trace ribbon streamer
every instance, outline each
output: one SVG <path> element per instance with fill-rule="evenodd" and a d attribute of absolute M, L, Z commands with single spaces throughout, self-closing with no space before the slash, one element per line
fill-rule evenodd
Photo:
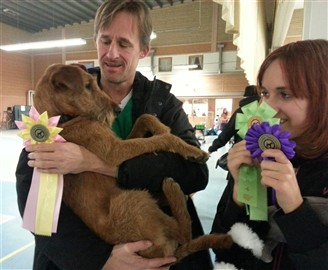
<path fill-rule="evenodd" d="M 267 188 L 260 183 L 260 168 L 243 164 L 240 167 L 238 187 L 238 200 L 246 205 L 246 210 L 249 215 L 251 220 L 268 220 L 267 203 Z M 263 122 L 267 122 L 271 124 L 279 124 L 280 119 L 276 118 L 272 118 L 276 115 L 276 111 L 266 103 L 255 101 L 242 107 L 241 109 L 243 113 L 238 113 L 236 117 L 236 122 L 235 127 L 238 131 L 237 134 L 243 139 L 245 139 L 246 133 L 253 125 L 262 123 Z"/>
<path fill-rule="evenodd" d="M 24 228 L 38 235 L 50 236 L 57 231 L 59 214 L 63 191 L 63 175 L 57 174 L 40 173 L 35 169 L 34 169 L 30 188 L 23 217 L 23 228 Z M 17 135 L 24 139 L 23 145 L 26 146 L 32 144 L 46 143 L 61 142 L 65 142 L 64 138 L 57 134 L 63 129 L 57 127 L 60 116 L 52 117 L 48 119 L 48 115 L 46 111 L 40 115 L 34 107 L 32 107 L 28 116 L 22 114 L 22 121 L 15 121 L 17 127 L 21 130 Z"/>
<path fill-rule="evenodd" d="M 249 215 L 251 220 L 267 220 L 268 215 L 267 200 L 267 191 L 266 187 L 260 184 L 260 175 L 261 173 L 260 168 L 243 164 L 240 168 L 240 172 L 238 196 L 237 199 L 246 205 L 246 210 Z"/>

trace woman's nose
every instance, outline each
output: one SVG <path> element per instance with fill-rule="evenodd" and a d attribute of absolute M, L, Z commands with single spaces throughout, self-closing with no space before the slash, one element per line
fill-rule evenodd
<path fill-rule="evenodd" d="M 277 111 L 278 111 L 279 104 L 278 100 L 274 97 L 270 97 L 264 100 L 270 107 L 271 107 Z"/>

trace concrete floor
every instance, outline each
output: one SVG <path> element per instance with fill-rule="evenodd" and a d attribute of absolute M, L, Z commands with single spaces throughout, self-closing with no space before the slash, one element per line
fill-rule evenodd
<path fill-rule="evenodd" d="M 34 245 L 33 235 L 21 227 L 21 218 L 18 211 L 16 200 L 17 200 L 15 188 L 15 171 L 18 158 L 22 148 L 22 139 L 16 135 L 19 130 L 0 130 L 0 199 L 1 203 L 0 210 L 0 270 L 23 270 L 32 269 L 32 265 Z M 209 183 L 206 189 L 196 193 L 193 197 L 199 215 L 206 234 L 210 231 L 217 203 L 221 195 L 226 184 L 226 171 L 219 168 L 215 169 L 216 160 L 229 149 L 229 145 L 226 146 L 213 153 L 208 161 L 209 173 Z M 202 148 L 206 151 L 216 136 L 206 136 L 206 142 L 202 144 Z"/>

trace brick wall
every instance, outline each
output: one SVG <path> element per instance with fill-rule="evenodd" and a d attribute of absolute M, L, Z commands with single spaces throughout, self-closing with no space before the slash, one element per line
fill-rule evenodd
<path fill-rule="evenodd" d="M 157 31 L 157 38 L 152 42 L 152 46 L 156 49 L 156 55 L 199 53 L 211 52 L 215 48 L 217 43 L 224 44 L 224 51 L 237 50 L 231 41 L 233 36 L 224 33 L 225 24 L 221 18 L 221 6 L 209 1 L 203 1 L 201 6 L 198 1 L 175 7 L 151 10 L 154 24 L 154 30 Z M 96 59 L 97 56 L 93 42 L 93 22 L 88 22 L 78 25 L 66 26 L 64 30 L 66 38 L 81 37 L 87 39 L 87 45 L 82 47 L 83 52 L 79 47 L 66 48 L 65 50 L 59 49 L 46 50 L 41 52 L 29 52 L 25 54 L 19 53 L 9 53 L 2 51 L 0 57 L 1 62 L 0 71 L 0 110 L 3 111 L 9 106 L 18 105 L 25 105 L 27 101 L 26 94 L 29 89 L 34 89 L 36 84 L 44 71 L 48 66 L 54 63 L 62 63 L 73 60 L 88 60 Z M 228 93 L 235 91 L 242 92 L 247 83 L 243 74 L 233 74 L 205 76 L 200 77 L 203 93 L 207 93 L 212 95 Z M 63 33 L 63 29 L 54 29 L 34 34 L 27 33 L 11 27 L 1 27 L 2 41 L 5 45 L 6 43 L 50 39 L 58 39 L 62 37 Z M 163 80 L 172 81 L 172 77 L 163 78 Z M 216 16 L 212 9 L 219 8 Z M 216 40 L 213 40 L 213 33 L 215 33 Z"/>
<path fill-rule="evenodd" d="M 0 105 L 1 113 L 9 107 L 16 105 L 26 105 L 27 101 L 27 92 L 29 89 L 33 89 L 32 79 L 32 57 L 26 54 L 8 53 L 9 52 L 0 51 L 1 62 L 0 73 L 1 74 L 0 81 L 0 97 L 1 95 Z"/>

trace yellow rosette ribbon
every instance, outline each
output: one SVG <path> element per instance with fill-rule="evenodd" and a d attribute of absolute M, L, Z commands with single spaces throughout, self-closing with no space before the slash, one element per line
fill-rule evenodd
<path fill-rule="evenodd" d="M 38 235 L 49 236 L 57 231 L 60 206 L 63 192 L 63 175 L 45 173 L 41 173 L 34 169 L 30 188 L 23 217 L 23 228 L 24 228 Z M 46 111 L 40 115 L 33 106 L 29 112 L 29 116 L 22 115 L 22 121 L 15 121 L 16 124 L 20 131 L 17 135 L 24 139 L 23 145 L 26 146 L 32 144 L 63 142 L 65 141 L 63 137 L 58 134 L 63 130 L 57 126 L 60 116 L 57 116 L 49 118 Z"/>
<path fill-rule="evenodd" d="M 246 205 L 246 210 L 249 215 L 251 220 L 262 220 L 266 221 L 268 219 L 267 204 L 267 188 L 260 183 L 261 175 L 259 167 L 251 166 L 244 164 L 242 164 L 240 168 L 238 186 L 238 200 Z M 255 101 L 242 107 L 241 109 L 243 113 L 237 113 L 235 127 L 239 136 L 244 139 L 247 132 L 250 127 L 255 124 L 260 124 L 263 122 L 267 122 L 271 125 L 280 123 L 280 118 L 272 118 L 276 115 L 276 111 L 266 103 Z"/>

